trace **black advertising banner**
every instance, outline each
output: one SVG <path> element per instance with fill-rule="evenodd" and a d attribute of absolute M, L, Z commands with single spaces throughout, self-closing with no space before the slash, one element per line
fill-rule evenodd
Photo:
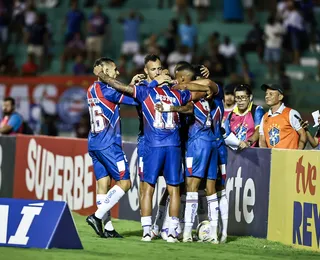
<path fill-rule="evenodd" d="M 229 201 L 229 220 L 228 233 L 231 235 L 248 235 L 256 237 L 266 238 L 267 236 L 268 213 L 269 199 L 270 168 L 271 158 L 271 150 L 265 149 L 254 148 L 252 149 L 247 149 L 241 152 L 237 152 L 229 150 L 228 156 L 227 175 L 228 177 L 226 186 L 226 190 Z"/>
<path fill-rule="evenodd" d="M 14 172 L 15 168 L 15 159 L 16 141 L 16 137 L 10 136 L 1 136 L 0 139 L 0 193 L 0 197 L 2 197 L 11 198 L 13 193 Z"/>

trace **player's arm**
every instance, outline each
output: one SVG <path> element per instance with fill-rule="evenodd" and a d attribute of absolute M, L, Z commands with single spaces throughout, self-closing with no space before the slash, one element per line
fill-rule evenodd
<path fill-rule="evenodd" d="M 101 66 L 98 66 L 94 67 L 94 74 L 100 78 L 103 81 L 108 84 L 115 89 L 131 96 L 135 95 L 134 94 L 134 86 L 129 84 L 130 85 L 127 85 L 115 79 L 110 77 L 104 73 L 103 74 L 102 68 Z"/>
<path fill-rule="evenodd" d="M 312 136 L 308 129 L 309 125 L 308 121 L 304 121 L 301 119 L 299 119 L 299 123 L 301 124 L 301 127 L 305 129 L 307 139 L 312 147 L 315 148 L 319 145 L 319 142 L 317 136 Z"/>
<path fill-rule="evenodd" d="M 185 106 L 170 106 L 170 112 L 177 112 L 185 114 L 193 114 L 194 108 L 194 106 L 192 102 L 187 103 Z"/>

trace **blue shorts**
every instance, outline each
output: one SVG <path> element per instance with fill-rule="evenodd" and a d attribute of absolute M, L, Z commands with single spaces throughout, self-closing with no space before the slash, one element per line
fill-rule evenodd
<path fill-rule="evenodd" d="M 180 147 L 171 146 L 165 147 L 154 147 L 144 146 L 144 150 L 143 165 L 144 165 L 143 172 L 143 180 L 148 183 L 154 185 L 156 184 L 158 177 L 162 172 L 165 179 L 167 185 L 178 185 L 183 182 L 182 166 L 181 149 Z"/>
<path fill-rule="evenodd" d="M 185 173 L 186 177 L 191 177 L 206 178 L 212 180 L 217 180 L 218 160 L 218 150 L 215 142 L 208 141 L 198 138 L 187 143 L 186 160 L 186 168 Z"/>
<path fill-rule="evenodd" d="M 143 181 L 144 176 L 143 172 L 144 168 L 143 162 L 144 150 L 144 141 L 142 137 L 139 141 L 138 139 L 137 150 L 137 154 L 138 158 L 137 160 L 138 174 L 140 178 L 140 182 L 141 180 L 143 183 L 144 179 Z"/>
<path fill-rule="evenodd" d="M 280 62 L 281 56 L 281 49 L 279 48 L 280 49 L 270 48 L 266 48 L 264 52 L 264 58 L 265 62 L 273 62 L 277 63 Z"/>
<path fill-rule="evenodd" d="M 91 156 L 93 163 L 93 167 L 96 179 L 97 180 L 101 179 L 101 178 L 109 176 L 115 180 L 115 181 L 126 180 L 130 179 L 130 174 L 127 160 L 123 151 L 121 147 L 117 144 L 114 144 L 103 150 L 89 151 L 89 155 Z"/>

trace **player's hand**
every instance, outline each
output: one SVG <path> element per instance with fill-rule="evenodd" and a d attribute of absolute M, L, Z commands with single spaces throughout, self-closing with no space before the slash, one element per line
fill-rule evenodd
<path fill-rule="evenodd" d="M 201 69 L 200 67 L 201 75 L 205 78 L 209 78 L 210 72 L 208 68 L 203 65 L 202 65 Z"/>
<path fill-rule="evenodd" d="M 210 100 L 208 99 L 212 99 L 214 93 L 213 92 L 211 88 L 209 88 L 209 89 L 206 93 L 206 95 L 205 99 Z"/>
<path fill-rule="evenodd" d="M 144 74 L 138 74 L 134 76 L 131 81 L 130 85 L 135 85 L 139 83 L 146 78 Z"/>
<path fill-rule="evenodd" d="M 155 79 L 158 83 L 158 85 L 161 85 L 165 83 L 169 84 L 173 83 L 173 82 L 172 78 L 168 75 L 166 75 L 160 74 L 160 75 L 154 78 L 154 81 Z"/>
<path fill-rule="evenodd" d="M 248 147 L 249 147 L 247 143 L 243 141 L 241 141 L 239 145 L 239 149 L 242 150 Z"/>
<path fill-rule="evenodd" d="M 309 122 L 308 121 L 304 121 L 301 119 L 299 119 L 299 122 L 302 128 L 306 130 L 307 130 L 309 126 Z"/>
<path fill-rule="evenodd" d="M 99 66 L 95 66 L 93 70 L 93 72 L 97 77 L 99 74 L 99 73 L 103 72 L 103 69 L 101 65 L 97 65 Z"/>
<path fill-rule="evenodd" d="M 158 112 L 163 112 L 164 110 L 163 104 L 162 103 L 158 103 L 156 104 L 155 105 L 155 110 L 160 111 Z"/>

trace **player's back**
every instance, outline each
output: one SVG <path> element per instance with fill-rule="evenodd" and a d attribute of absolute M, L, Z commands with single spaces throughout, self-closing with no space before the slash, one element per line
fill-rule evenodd
<path fill-rule="evenodd" d="M 180 106 L 185 104 L 190 101 L 191 97 L 190 91 L 171 90 L 168 86 L 150 88 L 146 88 L 137 86 L 139 87 L 135 87 L 135 97 L 139 100 L 142 105 L 142 109 L 144 121 L 144 133 L 145 143 L 151 147 L 178 146 L 180 145 L 180 138 L 179 133 L 180 123 L 179 114 L 176 112 L 160 112 L 155 109 L 155 105 L 162 103 L 172 106 Z"/>
<path fill-rule="evenodd" d="M 91 130 L 88 137 L 88 150 L 102 150 L 106 148 L 115 143 L 121 145 L 121 137 L 120 120 L 119 107 L 118 103 L 120 103 L 123 95 L 112 88 L 108 85 L 102 82 L 96 81 L 89 88 L 87 92 L 87 99 L 90 118 Z"/>

